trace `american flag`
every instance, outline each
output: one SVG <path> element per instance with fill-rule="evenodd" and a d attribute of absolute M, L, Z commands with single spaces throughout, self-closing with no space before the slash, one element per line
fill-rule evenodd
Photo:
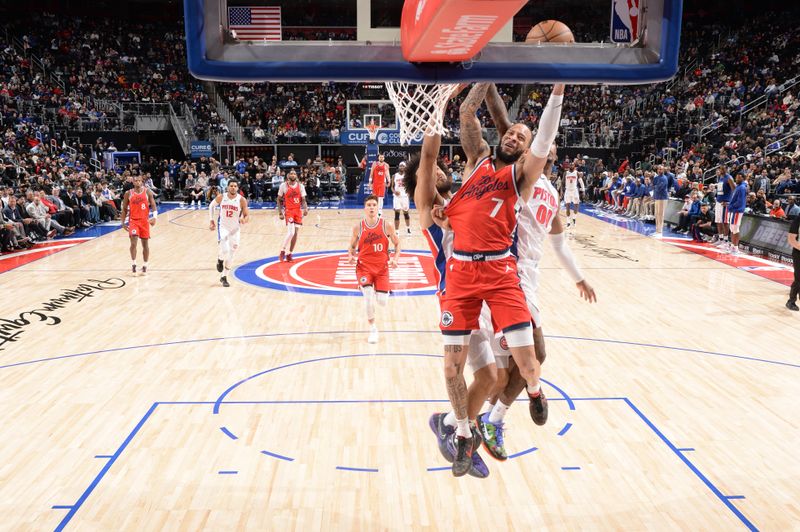
<path fill-rule="evenodd" d="M 239 40 L 252 41 L 281 41 L 281 6 L 271 6 L 269 7 L 228 7 L 229 23 L 229 29 L 234 30 Z"/>

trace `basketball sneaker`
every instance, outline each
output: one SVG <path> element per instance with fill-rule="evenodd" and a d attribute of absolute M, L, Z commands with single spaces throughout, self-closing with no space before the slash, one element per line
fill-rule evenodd
<path fill-rule="evenodd" d="M 216 267 L 217 271 L 221 273 L 223 270 L 223 260 L 219 259 L 218 259 Z"/>
<path fill-rule="evenodd" d="M 785 304 L 786 308 L 792 311 L 800 311 L 800 308 L 794 301 L 790 300 Z"/>
<path fill-rule="evenodd" d="M 131 267 L 131 271 L 133 275 L 136 275 L 137 271 L 137 268 L 135 264 L 134 263 Z"/>
<path fill-rule="evenodd" d="M 477 478 L 486 478 L 490 475 L 489 469 L 487 465 L 476 450 L 472 455 L 472 465 L 468 473 L 471 476 Z"/>
<path fill-rule="evenodd" d="M 286 253 L 286 259 L 284 259 L 288 262 L 293 262 L 292 253 L 288 253 L 287 255 Z"/>
<path fill-rule="evenodd" d="M 229 287 L 230 285 L 228 281 L 226 276 L 222 276 L 220 279 L 221 282 L 223 287 Z"/>
<path fill-rule="evenodd" d="M 453 434 L 455 429 L 445 424 L 444 420 L 447 414 L 445 413 L 434 413 L 429 420 L 429 426 L 437 438 L 437 443 L 440 453 L 444 459 L 451 463 L 453 462 L 454 456 L 450 451 L 447 442 Z"/>
<path fill-rule="evenodd" d="M 535 424 L 540 425 L 540 426 L 545 424 L 548 418 L 548 406 L 546 398 L 541 388 L 537 396 L 533 396 L 529 395 L 529 409 L 531 417 Z"/>
<path fill-rule="evenodd" d="M 488 453 L 496 459 L 502 461 L 507 460 L 508 456 L 504 446 L 504 423 L 492 423 L 489 421 L 490 413 L 487 412 L 477 417 L 477 426 L 483 440 L 484 446 Z"/>
<path fill-rule="evenodd" d="M 473 465 L 472 457 L 474 453 L 481 444 L 481 439 L 475 428 L 471 428 L 471 437 L 463 437 L 459 436 L 454 432 L 452 436 L 448 438 L 448 449 L 454 456 L 452 471 L 453 475 L 457 477 L 463 476 L 469 472 Z"/>
<path fill-rule="evenodd" d="M 284 250 L 281 250 L 280 253 L 279 257 L 279 261 L 284 261 L 286 258 L 286 254 Z"/>
<path fill-rule="evenodd" d="M 377 343 L 378 341 L 378 332 L 377 328 L 373 325 L 370 330 L 370 332 L 368 338 L 368 343 L 373 344 Z"/>
<path fill-rule="evenodd" d="M 147 273 L 147 266 L 142 265 L 141 272 L 142 275 L 146 275 Z"/>
<path fill-rule="evenodd" d="M 412 234 L 411 229 L 410 227 L 407 227 L 407 235 L 411 236 L 410 235 Z"/>

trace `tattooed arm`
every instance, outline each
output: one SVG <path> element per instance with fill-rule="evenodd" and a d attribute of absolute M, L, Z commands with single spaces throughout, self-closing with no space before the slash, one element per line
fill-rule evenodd
<path fill-rule="evenodd" d="M 499 94 L 495 84 L 491 84 L 487 92 L 485 100 L 491 116 L 500 137 L 502 137 L 509 128 L 513 125 L 508 116 L 508 113 L 504 102 Z"/>
<path fill-rule="evenodd" d="M 476 83 L 469 92 L 460 107 L 460 113 L 461 143 L 467 157 L 467 164 L 464 173 L 467 174 L 467 169 L 472 169 L 477 161 L 490 154 L 490 149 L 486 141 L 482 138 L 481 125 L 476 114 L 486 96 L 490 83 Z"/>

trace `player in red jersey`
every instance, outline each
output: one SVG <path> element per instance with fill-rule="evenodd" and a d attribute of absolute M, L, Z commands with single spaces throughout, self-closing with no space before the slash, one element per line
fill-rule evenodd
<path fill-rule="evenodd" d="M 527 385 L 531 415 L 539 425 L 547 416 L 547 404 L 539 383 L 540 365 L 535 356 L 530 314 L 511 251 L 519 210 L 531 197 L 535 181 L 541 176 L 559 123 L 564 86 L 556 85 L 541 118 L 536 136 L 522 123 L 513 124 L 502 137 L 493 159 L 489 145 L 481 137 L 481 126 L 476 114 L 491 84 L 478 82 L 470 91 L 460 108 L 461 142 L 468 159 L 464 174 L 468 178 L 446 207 L 435 209 L 433 215 L 436 222 L 454 232 L 454 254 L 447 262 L 447 273 L 440 326 L 445 338 L 445 375 L 448 393 L 456 418 L 456 431 L 449 441 L 455 458 L 452 470 L 455 476 L 466 475 L 472 464 L 472 454 L 480 444 L 480 437 L 470 426 L 466 383 L 462 372 L 468 356 L 471 331 L 479 329 L 479 317 L 484 301 L 490 307 L 495 332 L 502 331 L 514 359 Z"/>
<path fill-rule="evenodd" d="M 372 194 L 377 197 L 378 207 L 378 216 L 382 216 L 383 205 L 386 188 L 386 184 L 390 175 L 390 170 L 389 166 L 385 161 L 384 155 L 380 154 L 378 157 L 378 161 L 374 162 L 370 171 L 370 179 L 372 187 Z"/>
<path fill-rule="evenodd" d="M 149 252 L 150 226 L 155 226 L 157 215 L 157 206 L 152 191 L 144 187 L 142 177 L 137 175 L 133 177 L 134 188 L 127 191 L 123 198 L 121 209 L 121 217 L 124 229 L 129 232 L 130 242 L 130 254 L 132 262 L 132 272 L 135 276 L 137 269 L 136 262 L 137 248 L 137 241 L 141 240 L 143 261 L 141 273 L 146 275 L 148 266 Z M 154 215 L 149 218 L 150 211 Z"/>
<path fill-rule="evenodd" d="M 292 253 L 295 247 L 300 226 L 302 226 L 302 217 L 308 215 L 308 207 L 306 197 L 306 192 L 303 184 L 298 182 L 297 173 L 292 168 L 287 175 L 287 181 L 282 184 L 279 189 L 277 201 L 277 208 L 280 219 L 285 219 L 287 228 L 287 233 L 282 245 L 280 252 L 280 261 L 292 262 Z M 289 246 L 289 251 L 287 255 L 286 251 L 287 246 Z"/>
<path fill-rule="evenodd" d="M 378 343 L 378 332 L 375 322 L 375 303 L 381 306 L 387 305 L 389 292 L 389 268 L 395 268 L 400 254 L 400 244 L 394 227 L 378 215 L 378 197 L 371 195 L 365 199 L 364 206 L 365 217 L 354 226 L 348 251 L 350 264 L 356 264 L 356 275 L 360 289 L 365 298 L 367 315 L 370 326 L 369 343 Z M 389 257 L 389 240 L 395 247 L 394 256 Z"/>

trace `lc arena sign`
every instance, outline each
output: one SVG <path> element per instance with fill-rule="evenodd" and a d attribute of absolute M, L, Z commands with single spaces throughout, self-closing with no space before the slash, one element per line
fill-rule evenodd
<path fill-rule="evenodd" d="M 294 254 L 293 262 L 280 262 L 278 256 L 258 260 L 242 265 L 235 270 L 234 274 L 240 281 L 260 287 L 307 294 L 345 296 L 360 296 L 354 265 L 348 264 L 348 255 L 346 250 L 314 252 Z M 411 251 L 403 250 L 397 268 L 390 269 L 390 288 L 392 296 L 413 296 L 432 295 L 436 293 L 436 282 L 434 262 L 429 251 Z"/>

